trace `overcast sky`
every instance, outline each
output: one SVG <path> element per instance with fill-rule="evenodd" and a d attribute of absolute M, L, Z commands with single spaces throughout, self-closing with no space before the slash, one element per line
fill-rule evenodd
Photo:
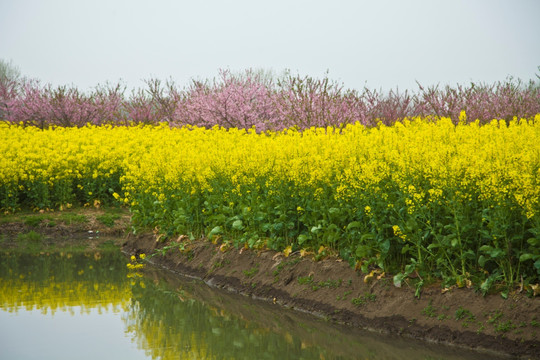
<path fill-rule="evenodd" d="M 251 68 L 271 70 L 278 74 L 288 68 L 294 73 L 321 78 L 327 70 L 331 79 L 343 82 L 348 88 L 417 89 L 416 80 L 423 85 L 467 83 L 471 81 L 492 82 L 512 76 L 527 80 L 540 73 L 540 0 L 349 0 L 279 0 L 267 1 L 245 0 L 85 0 L 0 0 L 0 58 L 14 62 L 24 75 L 55 85 L 71 84 L 86 90 L 98 84 L 121 81 L 130 88 L 143 86 L 142 79 L 157 78 L 163 79 L 172 78 L 182 87 L 192 78 L 200 79 L 216 77 L 220 68 L 236 71 Z"/>

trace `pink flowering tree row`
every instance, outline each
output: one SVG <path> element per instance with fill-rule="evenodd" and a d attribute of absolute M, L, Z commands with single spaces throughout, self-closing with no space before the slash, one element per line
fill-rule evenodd
<path fill-rule="evenodd" d="M 75 87 L 62 86 L 55 88 L 49 85 L 42 87 L 38 81 L 27 81 L 19 86 L 7 97 L 0 100 L 1 113 L 6 121 L 17 123 L 21 123 L 38 126 L 42 128 L 50 125 L 65 126 L 83 126 L 88 123 L 97 125 L 103 123 L 119 121 L 124 101 L 122 89 L 119 85 L 112 87 L 99 87 L 89 95 L 82 93 Z"/>
<path fill-rule="evenodd" d="M 495 118 L 510 120 L 513 116 L 527 118 L 540 113 L 540 85 L 532 81 L 526 83 L 511 78 L 491 84 L 476 84 L 439 87 L 435 86 L 425 88 L 418 83 L 418 90 L 400 92 L 396 90 L 385 92 L 365 88 L 361 91 L 345 89 L 343 85 L 331 80 L 326 76 L 321 79 L 289 74 L 276 78 L 259 71 L 247 70 L 238 74 L 223 69 L 215 79 L 203 81 L 193 81 L 181 89 L 171 80 L 164 82 L 156 79 L 146 80 L 146 87 L 126 94 L 125 87 L 118 85 L 99 86 L 89 93 L 80 92 L 76 87 L 43 85 L 39 81 L 22 79 L 0 79 L 0 120 L 42 127 L 55 126 L 83 126 L 87 124 L 105 124 L 126 125 L 132 123 L 142 123 L 153 124 L 166 122 L 172 126 L 194 125 L 208 127 L 218 125 L 223 127 L 254 128 L 258 131 L 275 130 L 291 127 L 306 128 L 316 126 L 336 126 L 358 122 L 371 127 L 380 122 L 389 125 L 406 117 L 421 116 L 446 116 L 457 122 L 461 111 L 465 110 L 469 121 L 479 120 L 485 122 Z"/>

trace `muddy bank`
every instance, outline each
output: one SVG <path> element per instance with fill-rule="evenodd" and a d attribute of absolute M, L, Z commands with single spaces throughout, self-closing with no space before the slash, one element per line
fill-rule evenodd
<path fill-rule="evenodd" d="M 92 249 L 107 241 L 112 241 L 118 244 L 122 243 L 122 239 L 126 236 L 130 227 L 130 214 L 124 209 L 79 208 L 71 210 L 0 215 L 0 245 L 4 250 L 11 249 L 28 249 L 33 251 L 52 247 L 78 247 Z"/>
<path fill-rule="evenodd" d="M 397 335 L 435 343 L 449 344 L 478 351 L 482 353 L 501 354 L 528 359 L 540 358 L 540 298 L 528 298 L 525 294 L 515 293 L 505 300 L 499 295 L 489 295 L 484 297 L 470 289 L 453 289 L 443 294 L 438 286 L 426 287 L 418 300 L 414 295 L 414 289 L 406 287 L 397 288 L 393 285 L 391 277 L 374 278 L 366 282 L 363 275 L 337 259 L 326 259 L 318 261 L 296 254 L 286 257 L 282 254 L 270 251 L 257 252 L 248 250 L 226 249 L 206 241 L 196 241 L 180 248 L 174 243 L 156 242 L 155 237 L 149 235 L 136 237 L 128 234 L 123 248 L 129 254 L 157 254 L 149 258 L 151 262 L 178 273 L 202 279 L 209 285 L 298 310 L 311 313 L 331 321 L 377 332 Z M 168 252 L 159 251 L 169 246 Z"/>

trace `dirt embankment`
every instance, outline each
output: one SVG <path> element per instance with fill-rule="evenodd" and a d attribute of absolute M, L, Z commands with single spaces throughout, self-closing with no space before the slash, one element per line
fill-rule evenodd
<path fill-rule="evenodd" d="M 136 237 L 129 235 L 124 244 L 124 250 L 131 254 L 157 254 L 150 257 L 150 261 L 178 273 L 200 278 L 210 285 L 318 315 L 329 320 L 379 332 L 395 334 L 431 342 L 450 344 L 486 352 L 498 353 L 526 359 L 540 358 L 540 298 L 531 298 L 519 293 L 512 294 L 506 301 L 499 295 L 482 296 L 471 289 L 455 289 L 442 293 L 440 287 L 434 286 L 423 289 L 420 298 L 415 297 L 413 289 L 407 287 L 395 288 L 391 277 L 374 277 L 369 281 L 365 281 L 365 275 L 354 270 L 345 262 L 329 258 L 318 261 L 295 254 L 285 257 L 282 253 L 221 248 L 207 241 L 196 241 L 184 246 L 174 242 L 165 243 L 157 242 L 154 236 L 149 235 Z"/>
<path fill-rule="evenodd" d="M 408 287 L 396 288 L 390 276 L 374 277 L 366 282 L 365 275 L 352 269 L 348 264 L 337 259 L 328 258 L 318 261 L 295 254 L 285 257 L 282 253 L 221 248 L 207 241 L 196 241 L 184 244 L 158 241 L 152 234 L 135 236 L 126 232 L 129 227 L 129 214 L 123 212 L 109 213 L 93 208 L 75 213 L 35 214 L 12 217 L 0 216 L 0 246 L 5 249 L 38 244 L 49 246 L 83 245 L 91 248 L 113 238 L 117 244 L 123 244 L 124 251 L 131 254 L 145 253 L 151 262 L 181 274 L 200 278 L 210 285 L 320 316 L 332 321 L 384 333 L 396 334 L 430 342 L 441 343 L 528 359 L 540 359 L 540 297 L 530 298 L 522 293 L 512 293 L 506 301 L 499 295 L 482 296 L 471 289 L 454 289 L 443 294 L 439 286 L 425 287 L 419 299 L 414 296 L 414 289 Z"/>
<path fill-rule="evenodd" d="M 118 209 L 80 208 L 73 210 L 37 213 L 26 213 L 6 215 L 0 215 L 0 246 L 4 249 L 13 248 L 26 249 L 34 251 L 53 247 L 83 247 L 91 250 L 105 241 L 112 240 L 117 243 L 122 243 L 121 239 L 125 237 L 130 226 L 130 215 L 125 209 Z"/>

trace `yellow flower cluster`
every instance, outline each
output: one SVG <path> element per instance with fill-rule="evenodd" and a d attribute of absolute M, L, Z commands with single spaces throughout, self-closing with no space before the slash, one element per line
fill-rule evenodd
<path fill-rule="evenodd" d="M 398 225 L 394 225 L 392 228 L 395 236 L 400 238 L 404 241 L 406 241 L 406 235 L 404 234 L 403 233 Z"/>
<path fill-rule="evenodd" d="M 175 189 L 188 188 L 190 194 L 213 191 L 213 180 L 223 180 L 233 185 L 231 191 L 224 194 L 224 199 L 241 197 L 266 187 L 274 196 L 278 187 L 288 184 L 297 188 L 306 189 L 317 198 L 323 195 L 326 186 L 332 189 L 334 198 L 338 201 L 354 197 L 357 192 L 390 179 L 407 195 L 406 204 L 412 211 L 422 203 L 441 199 L 445 189 L 453 189 L 463 201 L 470 201 L 473 188 L 481 201 L 489 200 L 496 204 L 509 200 L 517 203 L 529 219 L 538 214 L 540 189 L 540 122 L 538 114 L 534 121 L 514 121 L 509 124 L 496 121 L 484 126 L 473 123 L 455 126 L 446 118 L 435 122 L 418 119 L 370 129 L 357 125 L 348 125 L 339 131 L 334 128 L 312 128 L 302 132 L 294 131 L 261 134 L 237 129 L 170 128 L 166 126 L 54 128 L 43 131 L 34 127 L 23 127 L 0 124 L 0 200 L 5 211 L 11 203 L 17 206 L 24 193 L 38 206 L 48 197 L 55 207 L 78 199 L 89 203 L 94 197 L 114 199 L 135 205 L 139 194 L 150 194 L 159 203 L 175 196 Z M 263 177 L 264 183 L 256 182 Z"/>
<path fill-rule="evenodd" d="M 141 254 L 140 254 L 138 258 L 134 255 L 131 256 L 130 259 L 131 262 L 126 264 L 127 268 L 130 270 L 137 270 L 141 269 L 145 267 L 145 264 L 138 261 L 143 261 L 146 257 L 147 256 L 143 253 Z"/>
<path fill-rule="evenodd" d="M 59 127 L 43 130 L 33 127 L 11 126 L 5 123 L 0 123 L 0 186 L 2 192 L 0 196 L 0 208 L 7 210 L 17 210 L 21 205 L 36 208 L 58 207 L 73 203 L 83 203 L 80 205 L 91 205 L 100 200 L 110 199 L 109 189 L 118 186 L 118 179 L 122 161 L 134 155 L 131 150 L 136 151 L 141 148 L 131 146 L 131 142 L 139 139 L 129 139 L 134 130 L 123 127 L 114 128 L 109 126 L 98 127 L 90 126 L 83 128 L 65 128 Z M 21 198 L 26 199 L 26 204 L 21 204 Z"/>

